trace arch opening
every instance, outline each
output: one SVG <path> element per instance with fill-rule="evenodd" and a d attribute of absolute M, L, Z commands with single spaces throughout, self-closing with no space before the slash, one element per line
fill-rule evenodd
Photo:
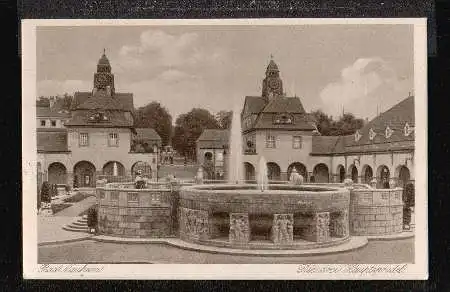
<path fill-rule="evenodd" d="M 83 187 L 95 187 L 96 175 L 96 171 L 95 167 L 91 162 L 87 161 L 81 161 L 77 163 L 76 163 L 74 167 L 74 181 L 73 186 L 74 188 Z"/>
<path fill-rule="evenodd" d="M 346 176 L 345 167 L 342 165 L 338 165 L 337 170 L 338 178 L 338 182 L 341 183 L 345 180 L 345 174 Z"/>
<path fill-rule="evenodd" d="M 299 162 L 295 162 L 291 164 L 290 164 L 287 170 L 287 179 L 289 180 L 292 171 L 295 166 L 296 171 L 301 175 L 302 175 L 305 180 L 307 179 L 307 169 L 305 165 Z"/>
<path fill-rule="evenodd" d="M 48 182 L 51 184 L 67 184 L 67 170 L 65 166 L 62 163 L 58 162 L 54 162 L 49 165 L 48 170 Z"/>
<path fill-rule="evenodd" d="M 117 161 L 108 161 L 103 167 L 103 175 L 108 176 L 124 176 L 125 174 L 125 168 L 122 163 L 121 163 Z"/>
<path fill-rule="evenodd" d="M 281 170 L 278 164 L 277 164 L 273 162 L 268 162 L 267 165 L 268 179 L 271 180 L 281 180 Z"/>
<path fill-rule="evenodd" d="M 133 179 L 135 178 L 139 170 L 141 172 L 141 176 L 145 177 L 146 178 L 152 178 L 152 169 L 150 164 L 146 162 L 141 161 L 137 161 L 139 162 L 134 163 L 131 169 Z"/>
<path fill-rule="evenodd" d="M 329 173 L 328 166 L 322 163 L 315 165 L 313 172 L 314 178 L 314 182 L 321 183 L 328 183 L 329 181 Z"/>
<path fill-rule="evenodd" d="M 254 181 L 256 179 L 255 174 L 255 168 L 252 164 L 248 162 L 244 162 L 244 166 L 245 178 L 246 181 Z"/>

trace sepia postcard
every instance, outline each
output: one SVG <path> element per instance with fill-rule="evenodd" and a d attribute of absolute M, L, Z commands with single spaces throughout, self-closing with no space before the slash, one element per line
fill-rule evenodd
<path fill-rule="evenodd" d="M 427 52 L 426 19 L 381 19 L 88 20 L 22 20 L 22 27 L 23 253 L 23 270 L 25 279 L 428 279 L 427 172 Z"/>

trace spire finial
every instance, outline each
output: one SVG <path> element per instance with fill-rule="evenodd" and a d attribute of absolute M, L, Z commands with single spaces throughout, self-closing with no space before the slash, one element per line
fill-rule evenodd
<path fill-rule="evenodd" d="M 270 59 L 273 60 L 273 54 L 271 52 L 270 57 Z"/>
<path fill-rule="evenodd" d="M 106 49 L 104 47 L 103 52 L 103 54 L 106 55 Z"/>

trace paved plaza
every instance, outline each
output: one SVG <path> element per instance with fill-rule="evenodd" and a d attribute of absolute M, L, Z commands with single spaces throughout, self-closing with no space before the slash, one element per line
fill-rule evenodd
<path fill-rule="evenodd" d="M 385 264 L 412 263 L 414 255 L 414 238 L 389 241 L 371 241 L 363 248 L 349 252 L 316 256 L 300 256 L 284 257 L 227 255 L 185 250 L 163 244 L 127 244 L 109 243 L 86 240 L 78 242 L 39 247 L 38 260 L 40 264 L 51 263 L 122 263 L 187 264 L 310 264 Z"/>

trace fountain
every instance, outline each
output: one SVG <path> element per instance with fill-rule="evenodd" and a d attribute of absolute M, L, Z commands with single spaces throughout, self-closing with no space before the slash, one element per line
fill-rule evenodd
<path fill-rule="evenodd" d="M 258 168 L 257 183 L 258 189 L 262 192 L 268 189 L 268 181 L 267 164 L 265 159 L 262 155 L 261 158 L 259 160 Z"/>
<path fill-rule="evenodd" d="M 229 165 L 228 174 L 228 182 L 237 184 L 244 180 L 243 170 L 242 149 L 241 121 L 238 106 L 233 111 L 231 127 L 230 136 L 230 147 L 229 160 L 228 167 Z"/>

